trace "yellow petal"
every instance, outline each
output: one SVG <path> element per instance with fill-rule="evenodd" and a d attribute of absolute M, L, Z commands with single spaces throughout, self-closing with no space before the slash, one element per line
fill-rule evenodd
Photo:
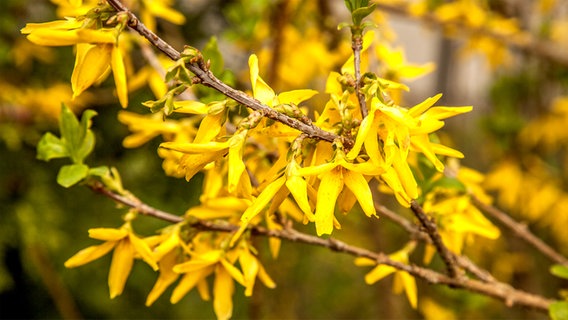
<path fill-rule="evenodd" d="M 94 239 L 106 241 L 116 241 L 120 240 L 124 238 L 128 235 L 128 231 L 122 228 L 118 229 L 112 228 L 92 228 L 88 230 L 89 236 Z"/>
<path fill-rule="evenodd" d="M 129 234 L 129 239 L 134 249 L 142 258 L 142 259 L 152 267 L 154 271 L 158 271 L 158 266 L 154 258 L 154 256 L 151 250 L 145 241 L 144 241 L 136 236 L 132 233 Z"/>
<path fill-rule="evenodd" d="M 211 141 L 221 132 L 224 120 L 226 119 L 225 113 L 222 112 L 214 114 L 209 114 L 200 122 L 199 128 L 194 140 L 194 143 L 203 143 Z"/>
<path fill-rule="evenodd" d="M 229 148 L 229 142 L 217 142 L 195 143 L 190 143 L 168 142 L 160 143 L 160 147 L 170 150 L 191 154 L 196 154 L 208 152 L 213 152 L 222 151 Z"/>
<path fill-rule="evenodd" d="M 439 144 L 434 143 L 430 143 L 432 149 L 434 153 L 451 157 L 458 158 L 464 158 L 464 154 L 459 151 L 449 147 Z"/>
<path fill-rule="evenodd" d="M 182 278 L 176 287 L 173 291 L 170 300 L 171 304 L 175 304 L 181 300 L 196 284 L 205 279 L 208 275 L 212 273 L 214 269 L 214 266 L 208 266 L 210 267 L 200 269 L 190 273 L 186 273 Z"/>
<path fill-rule="evenodd" d="M 425 100 L 417 105 L 408 110 L 408 114 L 413 117 L 417 117 L 422 114 L 437 102 L 442 96 L 442 94 L 440 93 L 433 97 L 430 97 Z"/>
<path fill-rule="evenodd" d="M 215 250 L 208 252 L 208 254 L 205 258 L 207 259 L 194 258 L 186 262 L 177 265 L 173 267 L 173 271 L 177 273 L 192 273 L 197 271 L 208 267 L 217 263 L 221 258 L 223 251 L 221 250 Z"/>
<path fill-rule="evenodd" d="M 345 170 L 343 174 L 345 184 L 349 189 L 354 194 L 366 215 L 370 217 L 372 216 L 376 216 L 376 211 L 374 207 L 374 204 L 371 190 L 367 181 L 362 174 L 357 173 Z"/>
<path fill-rule="evenodd" d="M 366 118 L 362 121 L 357 134 L 356 138 L 355 143 L 352 148 L 346 156 L 347 160 L 353 160 L 358 156 L 361 149 L 370 131 L 374 121 L 375 116 L 375 112 L 370 112 Z M 377 98 L 372 98 L 375 99 Z"/>
<path fill-rule="evenodd" d="M 153 16 L 162 18 L 172 23 L 179 25 L 183 25 L 186 21 L 185 16 L 181 13 L 171 8 L 167 7 L 165 1 L 159 2 L 161 1 L 142 1 L 148 10 Z"/>
<path fill-rule="evenodd" d="M 233 307 L 232 297 L 234 292 L 234 284 L 233 280 L 230 275 L 226 270 L 226 269 L 218 265 L 216 269 L 216 273 L 213 288 L 214 299 L 213 303 L 214 309 L 217 319 L 221 320 L 230 319 L 232 315 Z"/>
<path fill-rule="evenodd" d="M 398 156 L 395 156 L 395 160 L 393 162 L 393 167 L 397 173 L 400 182 L 403 187 L 406 194 L 412 199 L 416 199 L 418 196 L 418 187 L 417 183 L 409 166 L 407 162 Z"/>
<path fill-rule="evenodd" d="M 272 199 L 277 192 L 281 189 L 284 184 L 286 180 L 285 175 L 269 183 L 258 197 L 252 204 L 243 214 L 241 218 L 242 223 L 245 224 L 249 223 L 250 220 L 261 212 Z"/>
<path fill-rule="evenodd" d="M 276 286 L 276 284 L 268 274 L 262 265 L 262 264 L 259 263 L 259 268 L 258 277 L 263 283 L 266 287 L 271 288 L 275 288 Z"/>
<path fill-rule="evenodd" d="M 323 174 L 321 178 L 321 182 L 318 189 L 315 217 L 316 231 L 319 237 L 323 234 L 331 234 L 333 229 L 333 225 L 335 206 L 337 198 L 343 187 L 343 181 L 341 173 L 341 170 L 335 170 L 335 169 Z"/>
<path fill-rule="evenodd" d="M 302 177 L 296 176 L 290 176 L 286 181 L 286 185 L 289 190 L 293 196 L 296 202 L 304 214 L 312 221 L 315 217 L 309 204 L 307 192 L 307 183 Z"/>
<path fill-rule="evenodd" d="M 318 94 L 318 91 L 309 89 L 304 89 L 300 90 L 295 90 L 291 91 L 283 92 L 278 95 L 278 102 L 282 104 L 288 104 L 292 103 L 297 105 L 301 102 L 309 99 L 315 95 Z"/>
<path fill-rule="evenodd" d="M 439 120 L 448 118 L 457 115 L 469 112 L 474 108 L 470 106 L 458 107 L 443 107 L 434 107 L 425 112 L 424 117 L 427 118 Z"/>
<path fill-rule="evenodd" d="M 273 89 L 269 87 L 259 75 L 258 60 L 257 56 L 253 54 L 249 57 L 249 61 L 250 75 L 253 94 L 254 98 L 267 105 L 272 106 L 275 95 Z"/>
<path fill-rule="evenodd" d="M 113 44 L 117 42 L 116 34 L 114 29 L 78 29 L 76 31 L 79 42 L 97 44 L 95 43 L 106 44 Z"/>
<path fill-rule="evenodd" d="M 185 100 L 183 101 L 174 101 L 174 112 L 186 114 L 207 114 L 208 112 L 208 106 L 202 102 L 190 100 Z"/>
<path fill-rule="evenodd" d="M 82 24 L 82 21 L 79 21 L 73 18 L 69 18 L 66 20 L 58 20 L 42 23 L 27 23 L 25 27 L 20 30 L 22 34 L 28 34 L 38 30 L 46 29 L 47 30 L 70 30 L 80 28 Z"/>
<path fill-rule="evenodd" d="M 402 285 L 405 291 L 407 298 L 413 309 L 417 309 L 417 290 L 415 278 L 411 275 L 406 272 L 397 272 L 396 277 L 398 278 Z"/>
<path fill-rule="evenodd" d="M 410 199 L 406 193 L 403 188 L 400 180 L 394 168 L 389 167 L 385 173 L 381 174 L 381 178 L 389 187 L 393 191 L 398 202 L 405 207 L 410 207 Z"/>
<path fill-rule="evenodd" d="M 71 78 L 72 82 L 73 97 L 76 97 L 96 82 L 105 72 L 110 64 L 112 50 L 113 46 L 112 44 L 91 45 L 86 44 L 84 45 L 77 45 L 77 53 L 74 70 Z"/>
<path fill-rule="evenodd" d="M 180 245 L 181 240 L 179 236 L 178 232 L 174 231 L 163 241 L 153 250 L 154 260 L 159 261 L 166 255 L 178 246 Z"/>
<path fill-rule="evenodd" d="M 116 88 L 119 101 L 122 107 L 126 108 L 128 104 L 128 93 L 126 76 L 126 72 L 123 59 L 122 53 L 118 46 L 114 46 L 112 50 L 111 57 L 111 66 L 115 83 Z"/>
<path fill-rule="evenodd" d="M 334 162 L 330 162 L 315 166 L 304 167 L 300 168 L 297 172 L 297 175 L 302 176 L 306 176 L 319 175 L 328 172 L 338 166 L 339 164 L 338 162 L 332 161 Z"/>
<path fill-rule="evenodd" d="M 110 293 L 110 298 L 112 299 L 122 293 L 127 279 L 133 266 L 134 256 L 134 250 L 128 238 L 123 240 L 119 241 L 114 250 L 108 278 L 108 282 Z"/>
<path fill-rule="evenodd" d="M 77 34 L 77 30 L 57 30 L 43 29 L 39 29 L 30 33 L 26 38 L 37 45 L 48 46 L 65 46 L 74 45 L 79 43 L 79 38 Z"/>
<path fill-rule="evenodd" d="M 256 278 L 259 271 L 259 264 L 257 259 L 251 254 L 249 250 L 243 250 L 239 256 L 239 262 L 243 271 L 243 274 L 245 282 L 245 296 L 252 296 L 252 294 Z"/>
<path fill-rule="evenodd" d="M 354 260 L 354 264 L 357 266 L 376 266 L 377 264 L 377 262 L 375 260 L 363 257 L 359 257 Z"/>
<path fill-rule="evenodd" d="M 420 135 L 411 137 L 411 145 L 414 149 L 419 151 L 423 153 L 426 158 L 432 162 L 438 171 L 441 172 L 444 170 L 444 165 L 437 157 L 433 149 L 433 144 L 429 140 L 428 135 Z"/>
<path fill-rule="evenodd" d="M 210 163 L 217 160 L 221 157 L 226 153 L 225 149 L 218 151 L 199 154 L 185 154 L 181 159 L 179 165 L 180 171 L 185 173 L 185 179 L 188 181 L 198 172 Z"/>
<path fill-rule="evenodd" d="M 245 171 L 245 165 L 243 161 L 243 150 L 246 140 L 248 130 L 243 130 L 237 133 L 230 138 L 229 143 L 228 168 L 228 183 L 227 187 L 230 194 L 233 194 L 236 190 L 238 184 L 241 177 Z"/>
<path fill-rule="evenodd" d="M 246 286 L 246 283 L 243 275 L 234 265 L 229 262 L 224 258 L 223 257 L 220 261 L 224 269 L 230 274 L 232 278 L 241 284 L 241 285 Z"/>
<path fill-rule="evenodd" d="M 116 243 L 115 241 L 109 241 L 99 245 L 95 246 L 91 246 L 81 250 L 74 255 L 70 258 L 64 263 L 65 267 L 72 268 L 80 266 L 86 264 L 99 258 L 103 256 L 109 252 L 115 247 Z"/>
<path fill-rule="evenodd" d="M 207 301 L 208 301 L 211 299 L 210 297 L 208 284 L 206 279 L 204 278 L 203 278 L 197 282 L 197 289 L 200 296 L 202 300 Z"/>
<path fill-rule="evenodd" d="M 385 265 L 379 265 L 372 270 L 368 273 L 366 274 L 365 278 L 365 282 L 370 285 L 370 284 L 374 284 L 376 282 L 389 275 L 397 270 L 393 267 Z"/>
<path fill-rule="evenodd" d="M 172 267 L 176 264 L 178 258 L 178 254 L 172 250 L 168 254 L 164 255 L 162 259 L 159 263 L 160 271 L 159 277 L 147 297 L 145 304 L 147 306 L 151 306 L 163 293 L 180 275 L 172 271 Z"/>

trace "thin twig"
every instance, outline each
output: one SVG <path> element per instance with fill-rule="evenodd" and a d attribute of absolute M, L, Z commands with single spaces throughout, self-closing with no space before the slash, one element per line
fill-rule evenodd
<path fill-rule="evenodd" d="M 409 234 L 411 239 L 419 240 L 432 245 L 432 240 L 428 234 L 420 229 L 418 226 L 402 216 L 385 207 L 375 202 L 375 209 L 379 215 L 387 218 L 401 227 Z M 479 279 L 484 282 L 497 282 L 497 280 L 487 271 L 478 266 L 467 257 L 455 254 L 450 251 L 459 266 L 463 268 Z"/>
<path fill-rule="evenodd" d="M 547 244 L 531 232 L 526 225 L 518 222 L 513 219 L 506 213 L 493 206 L 483 203 L 477 197 L 473 196 L 471 198 L 474 205 L 484 212 L 496 219 L 510 230 L 517 236 L 536 249 L 551 260 L 568 267 L 568 259 Z"/>
<path fill-rule="evenodd" d="M 495 298 L 503 301 L 509 308 L 515 305 L 527 307 L 546 312 L 551 304 L 552 300 L 520 290 L 515 289 L 506 284 L 498 282 L 488 283 L 463 277 L 450 277 L 432 270 L 412 264 L 408 265 L 391 259 L 386 254 L 373 252 L 332 238 L 323 238 L 303 233 L 291 228 L 287 228 L 280 230 L 262 228 L 264 227 L 255 226 L 250 229 L 253 235 L 273 237 L 288 241 L 323 247 L 336 252 L 345 253 L 357 257 L 363 257 L 371 259 L 380 264 L 387 265 L 410 274 L 429 283 L 445 285 L 455 288 L 460 288 Z M 160 219 L 168 222 L 177 223 L 184 221 L 182 217 L 154 208 L 133 197 L 126 197 L 118 194 L 106 188 L 98 182 L 91 185 L 91 189 L 110 198 L 119 203 L 133 208 L 142 214 Z M 221 224 L 208 221 L 197 220 L 190 225 L 197 229 L 205 231 L 234 232 L 238 230 L 238 226 L 230 224 Z"/>
<path fill-rule="evenodd" d="M 366 104 L 365 96 L 361 90 L 361 53 L 363 46 L 363 42 L 361 34 L 352 36 L 352 48 L 354 55 L 354 60 L 355 82 L 355 89 L 361 112 L 362 118 L 364 118 L 367 116 L 368 112 Z"/>
<path fill-rule="evenodd" d="M 271 119 L 282 123 L 306 134 L 312 138 L 332 142 L 339 139 L 348 148 L 353 145 L 352 139 L 345 137 L 341 137 L 331 132 L 326 131 L 312 124 L 308 124 L 278 112 L 243 92 L 232 88 L 217 78 L 207 69 L 201 63 L 187 63 L 186 66 L 199 79 L 201 84 L 205 85 L 214 89 L 226 96 L 254 110 L 262 112 L 264 116 Z M 128 26 L 137 32 L 170 58 L 176 61 L 181 58 L 181 53 L 174 48 L 150 30 L 126 7 L 118 0 L 107 0 L 108 3 L 119 12 L 125 12 L 129 15 Z"/>
<path fill-rule="evenodd" d="M 445 264 L 446 264 L 448 275 L 453 278 L 460 276 L 460 271 L 457 265 L 455 255 L 445 246 L 437 229 L 436 223 L 429 218 L 426 214 L 421 206 L 417 202 L 413 200 L 411 203 L 411 208 L 413 212 L 420 222 L 424 229 L 428 234 L 432 240 L 432 244 L 433 244 L 440 255 Z"/>

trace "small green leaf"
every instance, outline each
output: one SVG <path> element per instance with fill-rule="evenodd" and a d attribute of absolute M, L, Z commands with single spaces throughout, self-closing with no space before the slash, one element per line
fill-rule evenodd
<path fill-rule="evenodd" d="M 568 279 L 568 267 L 564 265 L 556 264 L 557 265 L 553 265 L 550 269 L 550 272 L 554 275 L 561 278 Z"/>
<path fill-rule="evenodd" d="M 553 320 L 568 320 L 568 301 L 557 301 L 550 304 L 549 311 L 550 318 Z"/>
<path fill-rule="evenodd" d="M 100 167 L 90 168 L 89 167 L 88 175 L 93 176 L 102 177 L 100 178 L 110 175 L 110 169 L 106 166 L 98 166 Z"/>
<path fill-rule="evenodd" d="M 361 21 L 375 10 L 376 6 L 376 4 L 371 4 L 373 5 L 358 8 L 352 12 L 352 18 L 354 25 L 358 26 L 361 25 Z"/>
<path fill-rule="evenodd" d="M 66 165 L 62 167 L 59 171 L 57 178 L 57 183 L 66 188 L 67 188 L 79 182 L 88 176 L 89 170 L 89 166 L 82 164 L 73 164 L 71 165 Z"/>
<path fill-rule="evenodd" d="M 152 100 L 151 100 L 141 103 L 145 106 L 149 108 L 152 113 L 155 113 L 163 109 L 165 105 L 166 101 L 166 100 L 163 96 L 161 99 L 156 101 Z"/>
<path fill-rule="evenodd" d="M 78 148 L 76 152 L 76 156 L 78 161 L 78 163 L 82 163 L 83 159 L 84 159 L 93 151 L 95 144 L 95 139 L 94 135 L 92 131 L 88 130 L 85 134 L 81 144 Z"/>
<path fill-rule="evenodd" d="M 205 60 L 210 60 L 210 70 L 214 75 L 219 75 L 223 72 L 224 68 L 224 62 L 223 57 L 218 48 L 217 38 L 213 36 L 205 46 L 202 52 Z"/>
<path fill-rule="evenodd" d="M 64 105 L 62 105 L 60 120 L 61 141 L 65 144 L 68 154 L 74 163 L 82 163 L 85 157 L 92 152 L 95 142 L 94 136 L 89 129 L 91 125 L 91 118 L 95 116 L 96 112 L 92 110 L 86 110 L 83 114 L 80 123 L 70 109 Z"/>
<path fill-rule="evenodd" d="M 48 161 L 55 158 L 59 158 L 68 157 L 69 154 L 64 143 L 57 137 L 51 133 L 48 132 L 41 138 L 37 146 L 37 159 L 41 160 Z"/>

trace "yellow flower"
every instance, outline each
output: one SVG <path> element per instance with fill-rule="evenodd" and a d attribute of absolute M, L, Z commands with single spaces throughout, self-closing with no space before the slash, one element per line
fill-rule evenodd
<path fill-rule="evenodd" d="M 354 263 L 358 266 L 377 266 L 365 275 L 365 282 L 370 285 L 393 273 L 395 274 L 394 276 L 393 291 L 399 294 L 404 290 L 407 298 L 412 308 L 416 309 L 417 305 L 417 289 L 415 279 L 413 276 L 404 271 L 398 270 L 392 266 L 384 265 L 377 265 L 376 261 L 366 258 L 357 258 Z M 389 255 L 389 258 L 395 261 L 407 264 L 409 263 L 409 255 L 414 249 L 417 243 L 411 242 L 402 249 L 394 253 Z"/>
<path fill-rule="evenodd" d="M 175 304 L 194 287 L 197 286 L 203 299 L 208 300 L 209 296 L 206 278 L 214 272 L 215 276 L 213 283 L 213 303 L 215 313 L 218 319 L 227 319 L 231 317 L 233 308 L 232 296 L 234 292 L 234 281 L 244 286 L 246 296 L 250 296 L 257 276 L 269 289 L 276 286 L 255 256 L 251 253 L 248 244 L 242 243 L 234 249 L 227 251 L 212 248 L 207 244 L 199 240 L 193 241 L 194 249 L 190 253 L 191 257 L 189 261 L 178 264 L 173 267 L 173 271 L 184 275 L 173 292 L 170 301 Z M 239 260 L 243 272 L 233 265 Z"/>
<path fill-rule="evenodd" d="M 362 163 L 360 164 L 347 162 L 345 156 L 340 146 L 336 151 L 335 157 L 329 162 L 314 166 L 310 166 L 294 170 L 290 176 L 319 176 L 320 182 L 317 192 L 317 200 L 316 204 L 315 217 L 316 230 L 318 235 L 327 234 L 331 234 L 333 229 L 335 205 L 339 195 L 345 186 L 353 193 L 366 215 L 370 217 L 376 215 L 371 191 L 367 181 L 364 175 L 378 175 L 385 171 L 369 163 Z M 305 196 L 305 191 L 300 189 L 303 185 L 297 185 L 293 193 L 301 208 L 306 212 L 307 208 Z"/>
<path fill-rule="evenodd" d="M 70 18 L 66 20 L 60 20 L 44 23 L 29 23 L 21 31 L 33 43 L 45 46 L 63 46 L 76 45 L 76 56 L 75 65 L 71 79 L 74 98 L 93 85 L 101 82 L 108 76 L 108 71 L 112 69 L 115 83 L 120 104 L 125 108 L 128 104 L 126 74 L 122 49 L 119 40 L 120 28 L 112 28 L 90 29 L 85 27 L 84 19 Z"/>
<path fill-rule="evenodd" d="M 92 238 L 105 241 L 103 244 L 89 247 L 80 251 L 66 261 L 64 265 L 68 268 L 74 268 L 88 263 L 101 257 L 114 249 L 112 260 L 109 272 L 108 282 L 111 299 L 121 294 L 131 270 L 135 258 L 138 255 L 156 271 L 158 266 L 150 248 L 144 241 L 133 233 L 130 223 L 126 223 L 120 229 L 108 228 L 97 228 L 89 229 L 89 236 Z"/>
<path fill-rule="evenodd" d="M 279 105 L 283 105 L 288 104 L 297 105 L 304 101 L 309 99 L 318 93 L 317 91 L 308 89 L 295 90 L 279 93 L 281 94 L 276 95 L 273 89 L 260 77 L 259 73 L 258 60 L 257 56 L 253 54 L 249 58 L 250 77 L 253 94 L 253 97 L 266 105 L 273 108 Z M 298 132 L 294 129 L 277 122 L 270 126 L 269 129 L 275 133 L 267 132 L 266 134 L 273 136 L 288 136 L 297 136 Z"/>
<path fill-rule="evenodd" d="M 180 12 L 176 10 L 171 8 L 173 1 L 171 0 L 141 0 L 141 5 L 140 16 L 142 21 L 149 29 L 153 31 L 157 31 L 156 18 L 160 18 L 177 25 L 183 25 L 186 20 L 184 15 Z"/>
<path fill-rule="evenodd" d="M 464 195 L 454 189 L 438 187 L 426 195 L 423 207 L 425 211 L 435 217 L 439 227 L 439 232 L 444 242 L 451 251 L 457 253 L 461 253 L 463 246 L 467 240 L 472 240 L 474 235 L 484 237 L 490 239 L 497 239 L 500 235 L 500 230 L 491 223 L 471 202 L 470 195 Z M 428 246 L 426 251 L 424 260 L 428 263 L 435 251 L 434 246 Z"/>

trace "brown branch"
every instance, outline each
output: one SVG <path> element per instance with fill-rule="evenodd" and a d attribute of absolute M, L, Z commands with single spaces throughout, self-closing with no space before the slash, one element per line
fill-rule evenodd
<path fill-rule="evenodd" d="M 531 232 L 526 225 L 518 222 L 511 218 L 509 215 L 493 206 L 483 203 L 476 197 L 472 195 L 471 199 L 474 205 L 484 212 L 496 219 L 514 233 L 518 237 L 536 249 L 551 260 L 568 267 L 568 259 L 559 253 Z"/>
<path fill-rule="evenodd" d="M 451 278 L 455 278 L 461 276 L 460 271 L 457 265 L 455 255 L 445 246 L 437 229 L 436 223 L 428 217 L 421 206 L 417 202 L 413 200 L 411 203 L 411 208 L 413 212 L 420 222 L 424 229 L 431 239 L 433 244 L 440 255 L 442 259 L 446 265 L 448 274 Z"/>
<path fill-rule="evenodd" d="M 379 215 L 387 218 L 401 227 L 409 234 L 411 239 L 419 240 L 432 245 L 432 240 L 427 233 L 423 231 L 416 225 L 402 216 L 375 202 L 375 209 Z M 483 269 L 478 266 L 467 257 L 450 252 L 454 257 L 458 265 L 479 279 L 484 282 L 498 282 L 488 271 Z"/>
<path fill-rule="evenodd" d="M 323 238 L 303 233 L 291 228 L 287 228 L 280 230 L 271 230 L 257 226 L 250 228 L 251 234 L 269 237 L 273 237 L 288 241 L 323 247 L 334 251 L 348 254 L 357 257 L 363 257 L 371 259 L 380 264 L 387 265 L 408 273 L 431 284 L 447 285 L 453 288 L 459 288 L 485 295 L 501 300 L 509 307 L 516 305 L 532 308 L 544 312 L 548 310 L 552 300 L 520 290 L 515 289 L 504 283 L 496 282 L 488 283 L 464 277 L 450 277 L 432 270 L 412 264 L 410 265 L 391 260 L 386 254 L 373 252 L 332 238 Z M 102 183 L 96 182 L 89 186 L 93 190 L 104 195 L 119 203 L 130 207 L 145 215 L 154 217 L 168 222 L 177 223 L 182 222 L 185 218 L 151 207 L 132 196 L 128 197 L 120 195 L 104 187 Z M 189 224 L 193 227 L 205 231 L 235 232 L 240 227 L 230 224 L 221 224 L 208 221 L 198 220 Z"/>
<path fill-rule="evenodd" d="M 565 50 L 552 42 L 539 39 L 527 32 L 523 32 L 511 35 L 502 33 L 485 27 L 471 27 L 461 21 L 443 21 L 434 14 L 428 13 L 418 16 L 411 13 L 407 5 L 393 5 L 376 2 L 378 8 L 385 11 L 406 17 L 412 18 L 425 23 L 442 27 L 454 27 L 458 29 L 456 34 L 463 35 L 475 35 L 479 34 L 493 38 L 510 47 L 525 53 L 537 56 L 564 66 L 568 66 L 568 56 Z"/>
<path fill-rule="evenodd" d="M 365 96 L 361 90 L 361 53 L 363 46 L 363 41 L 361 33 L 352 36 L 352 48 L 354 55 L 354 60 L 355 82 L 355 89 L 361 112 L 362 118 L 364 118 L 367 116 L 368 112 L 366 104 Z"/>
<path fill-rule="evenodd" d="M 282 123 L 306 134 L 312 138 L 332 142 L 338 139 L 348 148 L 353 145 L 352 139 L 341 137 L 331 132 L 326 131 L 312 124 L 308 124 L 278 112 L 243 92 L 232 88 L 217 78 L 201 63 L 186 63 L 186 67 L 199 78 L 200 83 L 216 90 L 228 97 L 256 111 L 262 112 L 264 116 L 271 119 Z M 115 10 L 129 14 L 128 26 L 137 32 L 171 59 L 176 61 L 181 58 L 181 53 L 174 48 L 150 30 L 126 7 L 118 0 L 106 0 Z"/>

